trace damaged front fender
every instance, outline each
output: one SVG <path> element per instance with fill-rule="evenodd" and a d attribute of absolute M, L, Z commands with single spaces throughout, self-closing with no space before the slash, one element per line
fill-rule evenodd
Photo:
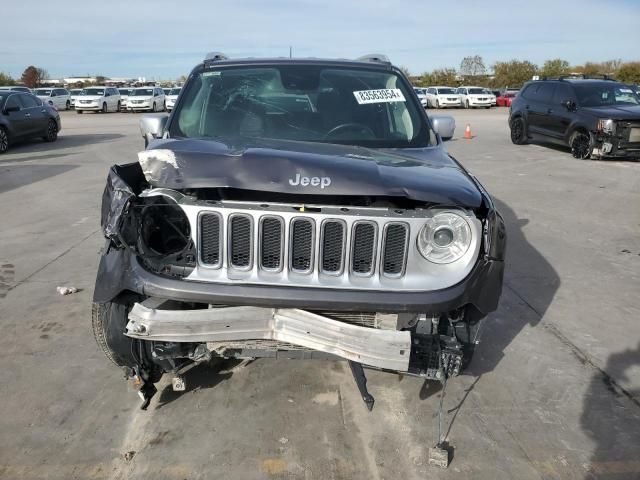
<path fill-rule="evenodd" d="M 138 162 L 122 165 L 115 165 L 110 168 L 102 198 L 101 215 L 101 226 L 105 237 L 113 241 L 117 244 L 121 243 L 118 239 L 123 217 L 132 199 L 148 186 L 144 177 L 140 164 Z"/>

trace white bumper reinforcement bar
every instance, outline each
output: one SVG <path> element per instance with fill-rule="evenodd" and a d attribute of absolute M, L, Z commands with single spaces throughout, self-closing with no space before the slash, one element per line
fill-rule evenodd
<path fill-rule="evenodd" d="M 285 342 L 328 353 L 367 365 L 399 371 L 408 371 L 411 346 L 410 332 L 363 327 L 338 321 L 300 309 L 275 309 L 252 307 L 231 307 L 189 310 L 164 310 L 146 307 L 136 303 L 129 314 L 126 335 L 136 339 L 175 342 L 203 342 L 265 339 Z"/>

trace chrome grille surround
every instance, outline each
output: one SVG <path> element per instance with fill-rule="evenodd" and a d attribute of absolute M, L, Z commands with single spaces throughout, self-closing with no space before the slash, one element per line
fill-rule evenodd
<path fill-rule="evenodd" d="M 481 241 L 482 223 L 471 211 L 455 209 L 457 213 L 464 215 L 470 225 L 472 233 L 471 246 L 461 259 L 449 264 L 436 264 L 425 260 L 416 249 L 417 236 L 427 219 L 440 211 L 452 211 L 442 208 L 406 210 L 372 207 L 348 207 L 313 205 L 287 204 L 227 201 L 200 201 L 168 189 L 153 189 L 143 192 L 143 196 L 163 195 L 176 202 L 185 212 L 189 219 L 194 242 L 198 252 L 198 262 L 196 267 L 184 281 L 192 281 L 234 284 L 247 284 L 363 290 L 428 291 L 450 287 L 460 282 L 468 275 L 478 259 Z M 372 272 L 365 276 L 352 271 L 352 246 L 354 239 L 354 226 L 360 222 L 370 223 L 376 227 Z M 279 268 L 263 268 L 260 238 L 263 218 L 282 218 L 282 242 L 284 246 Z M 293 222 L 297 219 L 307 219 L 313 223 L 310 268 L 303 271 L 297 271 L 291 268 L 291 248 L 290 241 Z M 344 224 L 341 269 L 336 272 L 323 269 L 323 233 L 326 223 L 335 221 Z M 211 212 L 220 216 L 220 262 L 214 265 L 204 263 L 202 257 L 200 219 Z M 236 215 L 250 219 L 250 235 L 249 262 L 240 266 L 232 264 L 230 222 Z M 397 224 L 406 225 L 407 231 L 402 270 L 396 274 L 394 269 L 385 268 L 385 240 L 388 227 Z"/>

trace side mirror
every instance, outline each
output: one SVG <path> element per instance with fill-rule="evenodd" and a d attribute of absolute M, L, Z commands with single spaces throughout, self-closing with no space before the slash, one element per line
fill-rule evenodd
<path fill-rule="evenodd" d="M 455 128 L 455 119 L 451 116 L 443 116 L 434 116 L 430 117 L 432 126 L 434 130 L 441 138 L 446 140 L 452 138 L 454 134 Z"/>
<path fill-rule="evenodd" d="M 161 137 L 167 122 L 169 115 L 166 113 L 159 113 L 155 114 L 145 114 L 140 120 L 139 125 L 142 136 L 145 140 L 145 147 L 152 140 Z"/>
<path fill-rule="evenodd" d="M 574 101 L 568 100 L 564 102 L 563 103 L 567 110 L 571 112 L 576 111 L 577 107 L 576 103 Z"/>

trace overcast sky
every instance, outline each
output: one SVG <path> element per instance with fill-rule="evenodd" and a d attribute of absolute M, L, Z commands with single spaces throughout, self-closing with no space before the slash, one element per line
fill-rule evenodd
<path fill-rule="evenodd" d="M 478 1 L 286 0 L 248 0 L 120 1 L 37 0 L 33 1 L 6 1 L 0 8 L 0 70 L 18 78 L 29 64 L 45 68 L 52 78 L 74 75 L 96 74 L 114 77 L 140 77 L 170 79 L 186 73 L 210 51 L 221 51 L 230 56 L 288 56 L 291 44 L 294 56 L 341 57 L 352 58 L 367 53 L 386 53 L 395 64 L 408 67 L 413 74 L 441 67 L 458 67 L 463 56 L 480 54 L 488 66 L 495 61 L 516 58 L 541 63 L 546 59 L 560 57 L 574 64 L 611 59 L 640 60 L 640 0 L 582 0 Z"/>

